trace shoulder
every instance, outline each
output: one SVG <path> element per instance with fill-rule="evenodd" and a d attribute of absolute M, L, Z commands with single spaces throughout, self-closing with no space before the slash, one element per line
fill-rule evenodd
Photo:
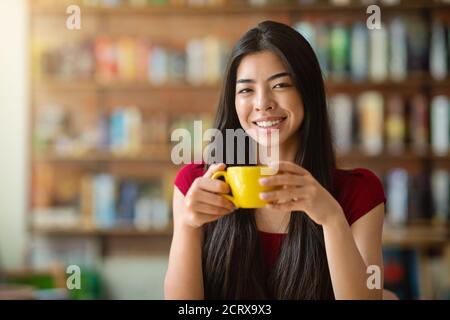
<path fill-rule="evenodd" d="M 339 202 L 345 213 L 349 225 L 353 224 L 354 222 L 381 203 L 385 203 L 386 201 L 383 185 L 379 177 L 374 173 L 368 169 L 362 168 L 349 169 L 351 170 L 335 169 L 333 184 L 335 198 Z"/>
<path fill-rule="evenodd" d="M 183 195 L 187 195 L 186 194 L 193 182 L 196 178 L 202 176 L 204 173 L 204 164 L 198 164 L 192 163 L 183 166 L 177 173 L 175 178 L 174 185 L 181 191 Z"/>

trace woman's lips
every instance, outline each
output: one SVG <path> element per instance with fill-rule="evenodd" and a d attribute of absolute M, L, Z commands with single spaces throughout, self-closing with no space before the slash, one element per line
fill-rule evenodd
<path fill-rule="evenodd" d="M 286 119 L 287 117 L 278 118 L 280 117 L 276 118 L 270 118 L 262 120 L 254 121 L 252 122 L 261 130 L 270 130 L 279 129 L 282 125 Z"/>

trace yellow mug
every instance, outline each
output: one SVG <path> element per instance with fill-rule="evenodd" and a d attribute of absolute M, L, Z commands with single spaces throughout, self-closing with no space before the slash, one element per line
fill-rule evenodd
<path fill-rule="evenodd" d="M 216 179 L 223 177 L 225 181 L 230 187 L 232 195 L 223 194 L 224 197 L 229 200 L 238 208 L 262 208 L 268 203 L 261 199 L 259 195 L 260 192 L 273 190 L 274 188 L 260 185 L 259 178 L 275 173 L 271 168 L 262 166 L 236 166 L 234 167 L 230 167 L 225 171 L 219 171 L 213 174 L 212 179 Z"/>

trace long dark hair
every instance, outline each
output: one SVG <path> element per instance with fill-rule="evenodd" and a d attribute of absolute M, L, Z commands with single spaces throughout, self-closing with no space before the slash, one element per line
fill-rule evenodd
<path fill-rule="evenodd" d="M 264 272 L 262 250 L 253 210 L 247 209 L 239 209 L 234 213 L 205 226 L 205 233 L 203 249 L 203 270 L 205 299 L 334 299 L 326 256 L 322 226 L 316 225 L 304 212 L 291 212 L 288 233 L 282 245 L 279 257 L 273 269 L 267 277 Z M 291 73 L 296 87 L 303 100 L 304 110 L 304 118 L 298 133 L 298 148 L 295 159 L 295 163 L 307 169 L 323 187 L 332 193 L 332 174 L 335 168 L 335 158 L 328 119 L 323 79 L 320 67 L 312 48 L 303 36 L 289 26 L 274 21 L 264 21 L 243 35 L 233 49 L 226 69 L 214 126 L 226 137 L 225 129 L 242 129 L 235 108 L 235 90 L 237 69 L 244 56 L 265 50 L 270 50 L 279 56 Z M 225 141 L 225 145 L 231 145 L 230 141 Z"/>

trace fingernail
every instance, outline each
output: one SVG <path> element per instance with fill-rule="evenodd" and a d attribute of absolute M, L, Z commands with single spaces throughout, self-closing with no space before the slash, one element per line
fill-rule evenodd
<path fill-rule="evenodd" d="M 268 180 L 267 178 L 260 178 L 259 180 L 260 184 L 264 185 L 267 184 Z"/>
<path fill-rule="evenodd" d="M 263 200 L 268 198 L 268 194 L 263 192 L 261 193 L 260 194 L 260 198 L 263 199 Z"/>

